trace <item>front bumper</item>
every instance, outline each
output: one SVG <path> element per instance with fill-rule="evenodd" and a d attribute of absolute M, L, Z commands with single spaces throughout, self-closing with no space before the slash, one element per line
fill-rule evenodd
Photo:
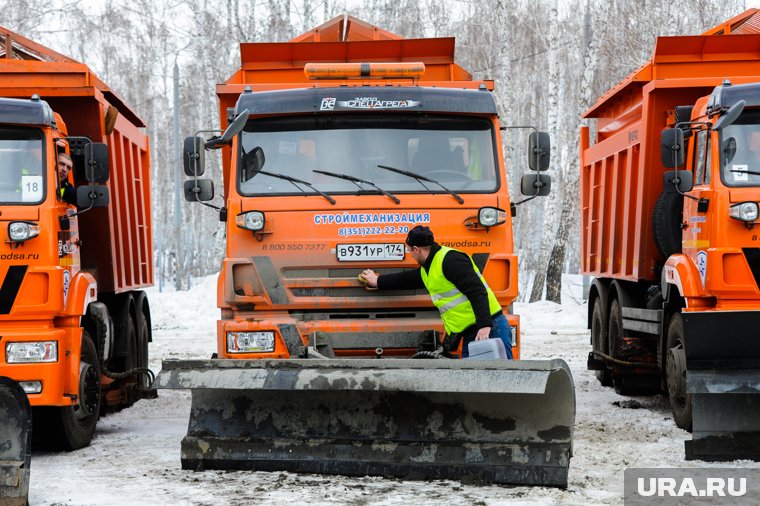
<path fill-rule="evenodd" d="M 282 314 L 273 313 L 264 315 L 257 314 L 255 321 L 240 321 L 222 320 L 218 321 L 218 357 L 240 359 L 303 357 L 305 347 L 315 350 L 330 349 L 329 353 L 341 356 L 349 356 L 376 355 L 379 348 L 387 355 L 398 355 L 409 356 L 414 353 L 419 339 L 423 339 L 425 334 L 433 332 L 439 335 L 443 332 L 442 322 L 434 313 L 426 317 L 376 319 L 356 318 L 299 320 L 286 313 Z M 226 333 L 233 332 L 246 332 L 267 331 L 275 333 L 275 350 L 270 353 L 227 353 L 226 344 Z"/>
<path fill-rule="evenodd" d="M 39 381 L 42 385 L 41 393 L 27 395 L 32 406 L 65 406 L 75 404 L 78 391 L 78 367 L 81 344 L 81 328 L 25 327 L 15 327 L 1 326 L 0 331 L 0 376 L 6 376 L 18 382 L 33 381 Z M 7 364 L 6 359 L 6 344 L 10 342 L 29 342 L 31 341 L 56 341 L 58 345 L 58 358 L 56 362 L 46 363 L 17 363 Z"/>
<path fill-rule="evenodd" d="M 255 319 L 219 320 L 217 325 L 218 335 L 217 357 L 221 358 L 240 359 L 250 359 L 302 357 L 305 347 L 332 356 L 388 356 L 409 357 L 416 351 L 418 344 L 436 339 L 439 343 L 443 335 L 443 325 L 436 310 L 412 314 L 405 318 L 393 317 L 322 319 L 297 319 L 287 313 L 277 313 L 257 314 Z M 268 353 L 228 353 L 226 345 L 227 332 L 275 332 L 275 350 Z M 519 358 L 519 315 L 506 315 L 514 333 L 513 358 Z"/>

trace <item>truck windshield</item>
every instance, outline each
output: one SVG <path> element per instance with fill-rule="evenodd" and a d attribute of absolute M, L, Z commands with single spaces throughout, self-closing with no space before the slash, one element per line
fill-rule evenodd
<path fill-rule="evenodd" d="M 250 121 L 242 133 L 238 183 L 241 195 L 257 196 L 283 194 L 318 193 L 312 189 L 304 186 L 300 192 L 288 181 L 265 173 L 283 174 L 306 181 L 322 192 L 355 194 L 360 191 L 352 181 L 326 175 L 314 170 L 343 174 L 371 182 L 387 193 L 449 193 L 437 185 L 421 184 L 420 180 L 401 173 L 382 169 L 379 165 L 401 169 L 443 183 L 449 190 L 461 193 L 494 192 L 499 186 L 491 122 L 483 118 L 413 115 L 376 115 L 344 115 L 259 119 Z M 264 164 L 260 166 L 262 158 L 253 150 L 258 147 L 262 148 Z"/>
<path fill-rule="evenodd" d="M 0 127 L 0 204 L 39 204 L 44 198 L 44 188 L 43 151 L 42 132 L 38 129 L 19 127 Z"/>
<path fill-rule="evenodd" d="M 732 124 L 724 128 L 721 132 L 721 147 L 720 152 L 722 181 L 725 185 L 734 187 L 745 186 L 760 186 L 760 109 L 746 111 Z"/>

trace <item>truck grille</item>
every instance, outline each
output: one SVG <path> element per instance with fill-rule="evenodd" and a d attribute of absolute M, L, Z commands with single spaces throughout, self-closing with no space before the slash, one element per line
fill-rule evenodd
<path fill-rule="evenodd" d="M 355 280 L 365 267 L 352 267 L 321 269 L 286 269 L 281 272 L 284 286 L 289 288 L 292 294 L 297 297 L 320 297 L 363 298 L 369 296 L 377 296 L 377 292 L 369 292 L 359 285 L 348 287 L 330 287 L 330 280 L 345 279 Z M 293 286 L 299 280 L 308 278 L 315 279 L 323 278 L 328 286 L 298 287 Z M 414 291 L 384 291 L 383 296 L 393 296 L 428 295 L 424 289 Z M 382 268 L 378 268 L 384 275 L 404 270 L 404 268 Z"/>

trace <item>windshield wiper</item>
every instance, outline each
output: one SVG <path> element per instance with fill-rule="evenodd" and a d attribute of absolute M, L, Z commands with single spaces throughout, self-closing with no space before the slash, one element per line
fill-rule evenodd
<path fill-rule="evenodd" d="M 263 170 L 259 170 L 256 174 L 262 174 L 273 177 L 278 178 L 289 181 L 297 188 L 301 191 L 305 193 L 307 192 L 299 187 L 296 183 L 302 184 L 307 186 L 326 199 L 332 204 L 335 205 L 336 201 L 330 196 L 323 192 L 319 190 L 310 183 L 294 177 L 282 174 L 268 172 Z"/>
<path fill-rule="evenodd" d="M 731 172 L 736 173 L 740 173 L 752 175 L 760 175 L 760 172 L 743 169 L 732 169 L 728 171 Z"/>
<path fill-rule="evenodd" d="M 436 184 L 456 199 L 458 203 L 463 204 L 464 200 L 455 192 L 447 188 L 439 182 L 421 175 L 417 174 L 413 172 L 404 170 L 382 165 L 377 165 L 379 168 L 404 175 L 416 179 L 427 191 L 429 188 L 421 182 L 424 181 Z"/>
<path fill-rule="evenodd" d="M 362 187 L 358 183 L 366 184 L 371 186 L 377 190 L 382 194 L 392 199 L 395 203 L 400 204 L 400 200 L 394 195 L 384 190 L 372 182 L 346 174 L 332 172 L 314 169 L 313 172 L 330 176 L 350 181 L 354 183 L 358 187 L 362 190 L 366 190 Z"/>

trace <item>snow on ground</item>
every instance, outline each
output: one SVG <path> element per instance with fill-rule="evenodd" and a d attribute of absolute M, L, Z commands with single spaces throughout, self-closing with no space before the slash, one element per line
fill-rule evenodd
<path fill-rule="evenodd" d="M 180 442 L 186 431 L 190 405 L 189 391 L 159 391 L 160 399 L 141 401 L 131 408 L 101 419 L 92 446 L 72 453 L 34 453 L 31 470 L 30 505 L 107 505 L 154 504 L 158 505 L 329 504 L 368 504 L 391 505 L 421 504 L 484 505 L 519 504 L 535 506 L 545 504 L 622 504 L 624 468 L 631 467 L 711 467 L 708 463 L 683 461 L 683 444 L 690 435 L 674 426 L 667 401 L 663 396 L 623 397 L 599 385 L 592 372 L 586 371 L 586 359 L 589 349 L 589 334 L 586 328 L 586 306 L 580 298 L 580 278 L 566 278 L 562 306 L 548 302 L 515 304 L 515 312 L 521 315 L 523 359 L 556 357 L 565 359 L 573 372 L 576 389 L 577 410 L 574 438 L 574 455 L 570 462 L 569 485 L 566 490 L 537 487 L 474 486 L 452 481 L 413 482 L 375 477 L 356 478 L 276 472 L 182 471 L 179 458 Z M 152 370 L 160 371 L 162 358 L 207 358 L 215 351 L 216 299 L 216 276 L 201 279 L 187 292 L 149 292 L 154 326 L 154 340 L 150 349 Z M 721 467 L 760 467 L 760 463 L 737 461 Z"/>

